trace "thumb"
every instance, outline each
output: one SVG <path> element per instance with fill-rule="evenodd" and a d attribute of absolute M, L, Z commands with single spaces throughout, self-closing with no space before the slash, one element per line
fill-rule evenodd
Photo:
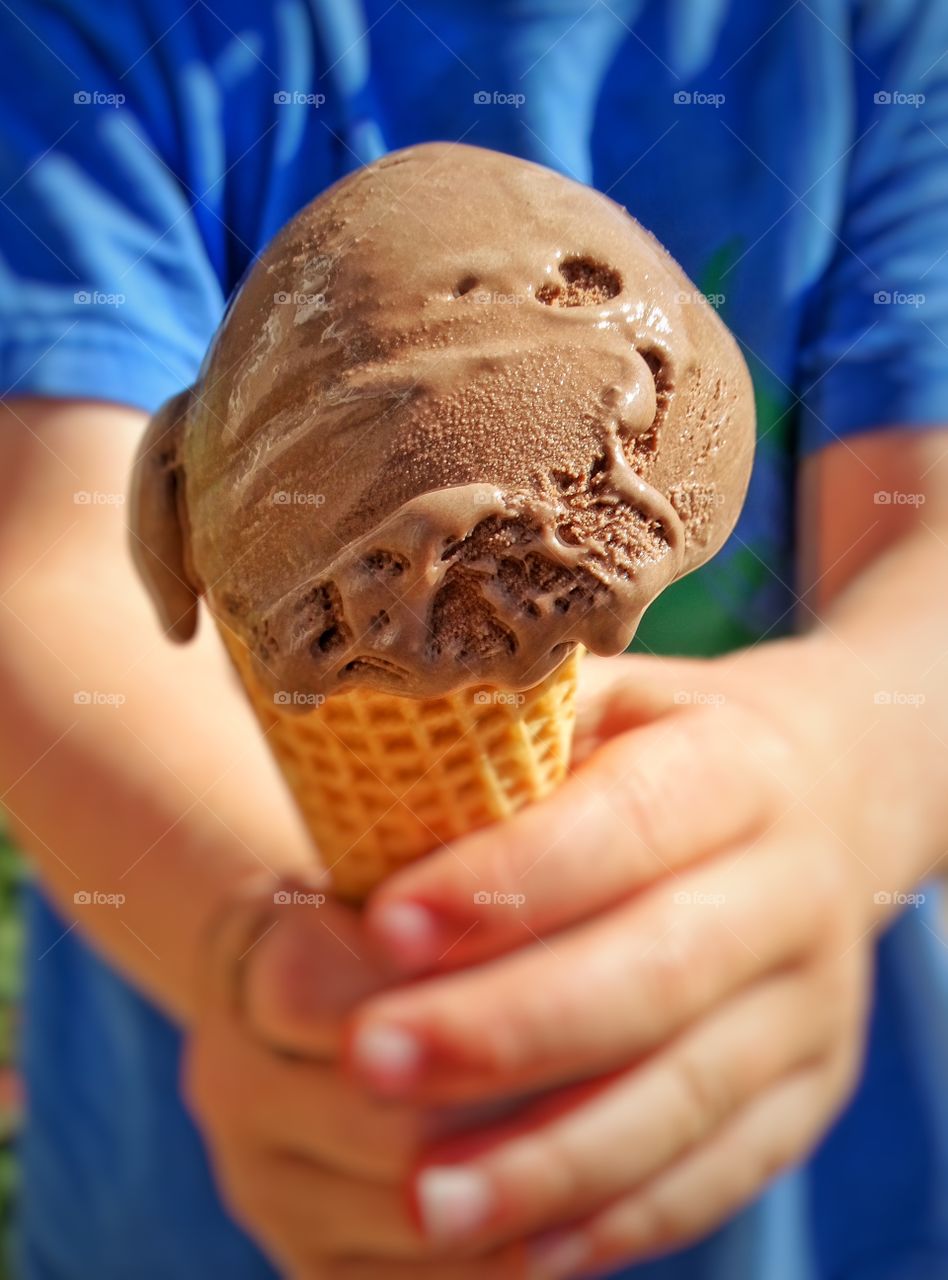
<path fill-rule="evenodd" d="M 327 891 L 326 879 L 315 873 L 284 878 L 261 877 L 242 887 L 216 928 L 207 975 L 208 994 L 216 1005 L 229 1005 L 231 1015 L 241 1020 L 252 1035 L 272 1048 L 323 1060 L 338 1056 L 341 1020 L 356 1003 L 389 984 L 390 979 L 383 961 L 365 933 L 361 913 L 336 901 Z"/>
<path fill-rule="evenodd" d="M 618 734 L 644 726 L 680 708 L 680 691 L 689 681 L 692 685 L 702 672 L 702 665 L 692 660 L 674 659 L 634 654 L 605 659 L 587 655 L 582 663 L 572 758 L 574 768 L 584 762 L 601 745 Z"/>

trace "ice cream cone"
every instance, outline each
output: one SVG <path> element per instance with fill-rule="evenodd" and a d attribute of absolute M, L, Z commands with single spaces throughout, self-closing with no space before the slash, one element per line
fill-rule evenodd
<path fill-rule="evenodd" d="M 398 696 L 362 687 L 331 696 L 318 706 L 302 711 L 289 705 L 293 695 L 274 695 L 255 675 L 247 648 L 232 632 L 220 631 L 262 728 L 340 897 L 358 903 L 391 872 L 450 840 L 506 817 L 552 791 L 566 775 L 575 716 L 575 695 L 582 650 L 578 645 L 544 681 L 523 693 L 510 693 L 481 684 L 446 696 L 427 699 Z"/>
<path fill-rule="evenodd" d="M 219 624 L 268 739 L 342 896 L 358 901 L 391 870 L 466 832 L 503 818 L 553 788 L 567 770 L 580 646 L 605 657 L 626 651 L 645 609 L 668 585 L 705 563 L 723 544 L 737 519 L 750 475 L 754 436 L 753 385 L 740 349 L 715 312 L 657 241 L 606 195 L 517 157 L 451 143 L 406 148 L 342 179 L 299 212 L 273 240 L 231 301 L 193 387 L 171 398 L 152 418 L 136 463 L 131 507 L 132 553 L 170 637 L 185 642 L 197 628 L 200 597 Z M 408 216 L 390 218 L 393 199 Z"/>

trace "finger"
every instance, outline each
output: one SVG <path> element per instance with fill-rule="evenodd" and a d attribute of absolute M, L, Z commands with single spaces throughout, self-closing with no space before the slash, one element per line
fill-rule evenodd
<path fill-rule="evenodd" d="M 296 1271 L 325 1265 L 327 1260 L 446 1261 L 449 1255 L 442 1247 L 428 1239 L 417 1224 L 406 1189 L 349 1177 L 292 1154 L 243 1146 L 221 1162 L 219 1178 L 223 1193 L 237 1217 L 260 1235 L 261 1227 L 271 1248 L 283 1262 L 292 1257 Z M 450 1258 L 475 1257 L 474 1251 L 455 1248 Z M 226 1154 L 226 1147 L 217 1146 L 218 1155 Z"/>
<path fill-rule="evenodd" d="M 689 709 L 609 740 L 551 796 L 500 824 L 478 832 L 408 867 L 381 886 L 367 906 L 367 927 L 382 949 L 404 969 L 453 968 L 509 950 L 600 911 L 683 866 L 751 836 L 772 810 L 777 782 L 737 732 L 722 750 L 722 711 Z"/>
<path fill-rule="evenodd" d="M 201 980 L 206 1017 L 238 1020 L 271 1048 L 323 1058 L 338 1055 L 340 1018 L 355 1004 L 391 982 L 391 972 L 366 934 L 360 914 L 332 899 L 323 880 L 315 875 L 278 881 L 270 877 L 253 880 L 230 902 L 207 949 L 208 959 Z"/>
<path fill-rule="evenodd" d="M 377 1099 L 340 1074 L 337 1066 L 275 1055 L 264 1046 L 248 1044 L 235 1027 L 226 1038 L 192 1044 L 187 1055 L 184 1083 L 185 1100 L 206 1131 L 225 1137 L 236 1129 L 259 1146 L 285 1150 L 362 1179 L 396 1183 L 410 1175 L 423 1148 L 459 1134 L 496 1124 L 512 1110 L 510 1104 L 422 1111 Z M 239 1060 L 239 1073 L 230 1067 Z"/>
<path fill-rule="evenodd" d="M 698 662 L 655 655 L 636 654 L 610 658 L 601 658 L 586 654 L 581 665 L 577 694 L 577 712 L 573 743 L 573 759 L 583 759 L 598 745 L 617 734 L 652 722 L 687 705 L 682 699 L 682 692 L 696 690 L 707 685 L 713 665 L 704 659 Z"/>
<path fill-rule="evenodd" d="M 664 1052 L 590 1092 L 585 1090 L 551 1115 L 547 1100 L 511 1124 L 445 1146 L 427 1159 L 415 1182 L 420 1218 L 432 1239 L 476 1241 L 480 1246 L 526 1236 L 589 1212 L 655 1175 L 729 1121 L 751 1099 L 792 1071 L 826 1053 L 836 1030 L 836 1010 L 818 976 L 796 971 L 762 982 L 689 1031 Z"/>
<path fill-rule="evenodd" d="M 656 719 L 675 707 L 667 694 L 660 676 L 666 659 L 624 655 L 607 659 L 587 653 L 580 665 L 576 699 L 576 718 L 573 741 L 574 751 L 587 740 L 593 745 L 603 739 L 598 727 L 611 706 L 620 701 L 626 709 L 633 706 L 630 690 L 635 690 L 633 715 L 623 721 L 623 728 L 636 727 Z"/>
<path fill-rule="evenodd" d="M 226 1203 L 235 1218 L 257 1238 L 279 1267 L 281 1274 L 320 1274 L 327 1259 L 357 1253 L 365 1257 L 419 1258 L 430 1252 L 419 1230 L 413 1224 L 399 1189 L 349 1178 L 298 1156 L 245 1146 L 228 1146 L 225 1140 L 211 1149 L 217 1184 Z"/>
<path fill-rule="evenodd" d="M 804 1157 L 825 1130 L 840 1103 L 839 1072 L 822 1067 L 802 1071 L 753 1101 L 734 1121 L 703 1146 L 639 1190 L 609 1206 L 560 1237 L 540 1245 L 534 1253 L 531 1280 L 558 1280 L 622 1263 L 636 1262 L 685 1247 L 701 1238 L 752 1200 L 771 1179 Z"/>
<path fill-rule="evenodd" d="M 185 1081 L 186 1100 L 206 1131 L 224 1141 L 236 1127 L 247 1140 L 309 1158 L 358 1178 L 394 1183 L 408 1175 L 423 1144 L 447 1129 L 415 1110 L 378 1101 L 340 1076 L 337 1068 L 320 1063 L 277 1056 L 262 1046 L 255 1048 L 234 1038 L 232 1042 L 220 1041 L 212 1050 L 205 1044 L 191 1049 Z M 240 1072 L 229 1070 L 230 1064 L 240 1061 Z"/>
<path fill-rule="evenodd" d="M 667 881 L 609 915 L 487 965 L 390 991 L 374 998 L 355 1013 L 345 1055 L 354 1073 L 378 1093 L 429 1103 L 482 1099 L 605 1072 L 653 1049 L 706 1010 L 768 970 L 797 960 L 823 929 L 823 915 L 839 908 L 831 895 L 821 913 L 815 879 L 807 874 L 808 855 L 773 842 L 750 857 L 724 857 L 671 885 Z"/>

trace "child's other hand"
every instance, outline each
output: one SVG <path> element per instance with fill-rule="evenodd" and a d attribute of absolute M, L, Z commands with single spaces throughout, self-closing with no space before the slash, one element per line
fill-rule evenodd
<path fill-rule="evenodd" d="M 285 1275 L 301 1280 L 357 1280 L 361 1277 L 474 1280 L 521 1275 L 514 1255 L 495 1254 L 481 1262 L 437 1264 L 436 1250 L 413 1221 L 403 1187 L 423 1142 L 465 1122 L 463 1113 L 422 1113 L 418 1108 L 377 1102 L 344 1078 L 338 1067 L 340 1021 L 353 1004 L 386 984 L 386 973 L 367 945 L 359 915 L 325 897 L 325 884 L 283 883 L 264 876 L 232 902 L 208 940 L 201 966 L 202 1000 L 188 1039 L 184 1070 L 184 1094 L 206 1141 L 220 1191 L 231 1209 Z"/>
<path fill-rule="evenodd" d="M 887 762 L 864 744 L 876 710 L 870 693 L 854 687 L 849 656 L 807 638 L 715 663 L 638 660 L 592 664 L 593 685 L 577 741 L 584 762 L 556 795 L 503 826 L 474 835 L 400 873 L 378 891 L 369 909 L 369 929 L 405 971 L 428 971 L 426 980 L 370 997 L 356 1013 L 347 1052 L 353 1069 L 377 1096 L 424 1105 L 479 1101 L 520 1092 L 535 1097 L 528 1110 L 467 1140 L 436 1144 L 412 1186 L 430 1238 L 484 1247 L 568 1227 L 540 1275 L 563 1275 L 685 1245 L 737 1210 L 775 1173 L 804 1156 L 842 1104 L 859 1069 L 873 925 L 911 883 L 912 797 L 895 806 L 882 793 L 905 782 L 897 773 L 902 720 L 889 721 Z"/>

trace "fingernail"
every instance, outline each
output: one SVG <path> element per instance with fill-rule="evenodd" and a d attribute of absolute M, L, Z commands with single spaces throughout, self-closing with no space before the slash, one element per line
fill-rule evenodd
<path fill-rule="evenodd" d="M 422 1061 L 423 1053 L 421 1044 L 411 1032 L 393 1025 L 375 1024 L 359 1028 L 352 1042 L 351 1056 L 354 1067 L 372 1083 L 385 1088 L 397 1088 L 408 1083 L 416 1076 Z"/>
<path fill-rule="evenodd" d="M 409 902 L 395 902 L 379 906 L 372 914 L 372 928 L 395 961 L 407 967 L 420 967 L 435 960 L 438 937 L 437 925 L 433 914 L 420 904 Z"/>
<path fill-rule="evenodd" d="M 564 1280 L 575 1275 L 589 1260 L 589 1246 L 585 1238 L 578 1233 L 554 1232 L 536 1239 L 529 1247 L 529 1280 Z"/>
<path fill-rule="evenodd" d="M 473 1234 L 486 1223 L 493 1207 L 493 1196 L 489 1180 L 475 1169 L 458 1167 L 431 1167 L 422 1172 L 416 1180 L 416 1194 L 423 1227 L 429 1237 L 437 1241 L 451 1241 Z"/>

